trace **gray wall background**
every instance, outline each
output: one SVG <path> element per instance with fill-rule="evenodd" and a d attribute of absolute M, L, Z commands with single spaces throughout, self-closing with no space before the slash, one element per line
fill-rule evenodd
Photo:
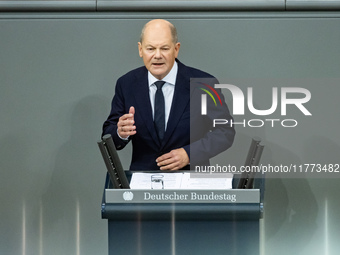
<path fill-rule="evenodd" d="M 340 41 L 340 16 L 336 13 L 195 13 L 141 14 L 137 13 L 97 14 L 8 14 L 0 14 L 0 151 L 0 254 L 107 254 L 107 226 L 105 220 L 101 220 L 100 207 L 105 175 L 105 167 L 96 144 L 100 137 L 102 124 L 109 112 L 116 79 L 128 71 L 143 64 L 138 56 L 137 45 L 141 28 L 146 21 L 153 18 L 167 18 L 177 26 L 181 43 L 180 60 L 186 64 L 212 73 L 225 83 L 232 83 L 243 89 L 253 87 L 258 108 L 268 108 L 271 102 L 270 91 L 273 86 L 305 87 L 311 91 L 312 99 L 307 105 L 313 117 L 303 117 L 300 112 L 292 108 L 289 117 L 299 120 L 299 126 L 293 129 L 279 127 L 248 128 L 238 127 L 234 146 L 226 153 L 216 157 L 214 162 L 238 165 L 243 164 L 252 135 L 261 136 L 266 146 L 261 162 L 274 164 L 305 163 L 339 163 L 340 139 L 338 132 L 339 121 Z M 279 255 L 294 254 L 336 255 L 340 247 L 338 240 L 340 225 L 338 220 L 340 211 L 338 178 L 287 178 L 280 176 L 266 181 L 265 215 L 261 223 L 261 254 Z M 120 153 L 124 166 L 129 167 L 130 147 Z M 228 103 L 231 108 L 231 96 L 226 92 Z M 245 118 L 253 118 L 249 113 Z"/>

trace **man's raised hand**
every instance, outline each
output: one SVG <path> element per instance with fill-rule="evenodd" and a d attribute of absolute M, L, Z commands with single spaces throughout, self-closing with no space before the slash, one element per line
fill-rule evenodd
<path fill-rule="evenodd" d="M 125 139 L 132 135 L 135 135 L 136 133 L 136 128 L 134 119 L 135 109 L 133 106 L 131 106 L 128 114 L 125 114 L 119 118 L 119 120 L 117 124 L 118 133 L 120 137 Z"/>

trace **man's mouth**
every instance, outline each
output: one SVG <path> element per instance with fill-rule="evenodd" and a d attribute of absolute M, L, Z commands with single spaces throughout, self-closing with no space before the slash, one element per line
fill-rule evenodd
<path fill-rule="evenodd" d="M 162 66 L 164 64 L 162 63 L 153 63 L 153 65 L 158 66 Z"/>

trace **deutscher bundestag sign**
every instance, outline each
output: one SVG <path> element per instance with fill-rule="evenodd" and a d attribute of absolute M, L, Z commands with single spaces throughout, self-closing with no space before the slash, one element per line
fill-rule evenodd
<path fill-rule="evenodd" d="M 158 190 L 147 189 L 149 190 L 119 189 L 106 189 L 105 194 L 106 197 L 105 200 L 106 203 L 260 203 L 260 192 L 258 189 L 248 190 L 166 190 L 162 189 Z"/>

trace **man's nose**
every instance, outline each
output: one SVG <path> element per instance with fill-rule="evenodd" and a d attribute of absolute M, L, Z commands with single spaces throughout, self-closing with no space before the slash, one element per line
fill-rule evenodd
<path fill-rule="evenodd" d="M 160 49 L 156 49 L 154 57 L 157 58 L 161 58 L 162 57 L 161 50 Z"/>

